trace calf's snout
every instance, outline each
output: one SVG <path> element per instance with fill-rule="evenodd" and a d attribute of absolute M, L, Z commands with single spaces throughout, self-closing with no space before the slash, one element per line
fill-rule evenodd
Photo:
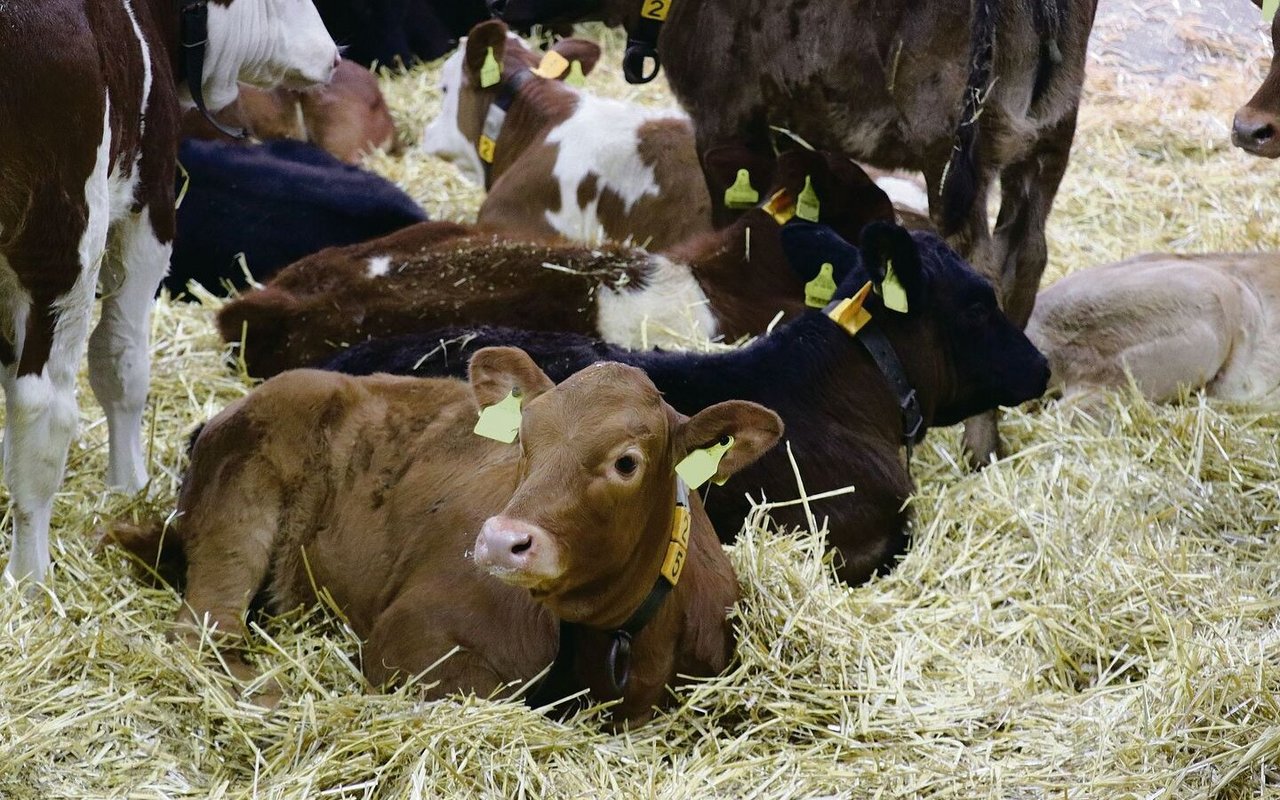
<path fill-rule="evenodd" d="M 499 579 L 520 586 L 533 587 L 560 576 L 558 549 L 548 532 L 537 525 L 525 521 L 496 515 L 486 520 L 476 540 L 473 557 L 476 564 Z"/>
<path fill-rule="evenodd" d="M 1238 111 L 1233 121 L 1232 140 L 1234 145 L 1254 155 L 1272 158 L 1280 156 L 1280 122 L 1274 114 L 1246 105 Z"/>

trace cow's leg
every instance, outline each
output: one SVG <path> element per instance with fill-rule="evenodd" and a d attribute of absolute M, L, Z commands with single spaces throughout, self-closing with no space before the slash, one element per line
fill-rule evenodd
<path fill-rule="evenodd" d="M 1055 196 L 1066 169 L 1076 124 L 1075 112 L 1042 136 L 1027 157 L 1006 167 L 1001 173 L 1001 205 L 986 261 L 1005 314 L 1019 327 L 1025 327 L 1034 307 L 1035 298 L 1047 260 L 1046 223 Z M 982 466 L 1001 454 L 996 410 L 965 421 L 964 444 L 970 463 L 975 466 Z"/>
<path fill-rule="evenodd" d="M 117 223 L 113 230 L 112 247 L 104 264 L 102 314 L 89 342 L 89 377 L 93 389 L 106 414 L 109 436 L 108 485 L 129 492 L 141 490 L 148 479 L 142 442 L 142 417 L 150 379 L 148 339 L 153 298 L 169 262 L 171 243 L 161 242 L 152 228 L 150 211 L 146 208 Z"/>
<path fill-rule="evenodd" d="M 54 496 L 62 480 L 69 446 L 78 421 L 76 374 L 86 347 L 99 268 L 106 245 L 109 220 L 108 174 L 110 141 L 109 115 L 104 110 L 102 136 L 80 198 L 67 196 L 54 179 L 35 190 L 26 217 L 32 222 L 15 236 L 7 249 L 8 267 L 29 290 L 16 292 L 9 298 L 9 316 L 16 321 L 14 363 L 4 371 L 6 430 L 3 445 L 5 479 L 10 492 L 13 516 L 13 542 L 4 576 L 9 580 L 29 578 L 42 582 L 50 562 L 48 535 Z M 67 284 L 55 283 L 59 275 L 69 277 Z"/>

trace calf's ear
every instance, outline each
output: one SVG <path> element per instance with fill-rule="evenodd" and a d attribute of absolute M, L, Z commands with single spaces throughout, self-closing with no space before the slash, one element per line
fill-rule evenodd
<path fill-rule="evenodd" d="M 554 384 L 524 351 L 514 347 L 487 347 L 479 350 L 472 356 L 469 366 L 469 378 L 477 405 L 481 409 L 497 404 L 514 391 L 518 391 L 522 405 L 554 388 Z"/>
<path fill-rule="evenodd" d="M 863 265 L 870 274 L 873 284 L 884 294 L 884 283 L 891 271 L 905 293 L 909 312 L 924 308 L 927 304 L 926 281 L 918 247 L 915 241 L 907 230 L 895 224 L 877 222 L 869 225 L 862 232 L 860 247 Z"/>
<path fill-rule="evenodd" d="M 580 63 L 584 76 L 589 75 L 601 58 L 601 49 L 599 45 L 593 42 L 578 38 L 566 38 L 556 43 L 550 50 L 558 53 L 571 63 L 576 60 Z M 561 78 L 567 77 L 568 71 Z"/>
<path fill-rule="evenodd" d="M 713 480 L 718 484 L 752 463 L 776 444 L 784 431 L 783 422 L 776 413 L 755 403 L 739 400 L 732 400 L 719 403 L 702 410 L 682 424 L 676 432 L 676 461 L 680 460 L 694 450 L 711 447 L 726 441 L 728 437 L 733 437 L 733 445 L 722 457 Z"/>
<path fill-rule="evenodd" d="M 484 86 L 482 73 L 491 49 L 500 75 L 504 59 L 505 49 L 508 39 L 508 27 L 500 20 L 489 20 L 475 25 L 466 40 L 466 47 L 463 68 L 469 85 L 474 88 L 491 88 Z"/>

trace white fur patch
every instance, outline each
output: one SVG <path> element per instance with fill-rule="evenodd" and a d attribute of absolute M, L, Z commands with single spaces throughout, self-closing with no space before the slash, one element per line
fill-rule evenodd
<path fill-rule="evenodd" d="M 475 145 L 462 132 L 458 124 L 459 104 L 459 94 L 462 88 L 462 73 L 466 42 L 465 36 L 455 53 L 446 60 L 441 70 L 440 87 L 442 98 L 440 114 L 424 128 L 422 147 L 425 152 L 455 165 L 464 177 L 479 185 L 484 185 L 484 170 Z"/>
<path fill-rule="evenodd" d="M 366 276 L 369 278 L 378 278 L 386 276 L 390 272 L 391 261 L 390 257 L 384 255 L 370 258 L 367 263 Z"/>
<path fill-rule="evenodd" d="M 929 217 L 929 201 L 927 191 L 921 182 L 908 178 L 892 176 L 882 176 L 875 179 L 875 183 L 888 195 L 895 208 L 904 209 L 925 217 Z"/>
<path fill-rule="evenodd" d="M 146 113 L 148 109 L 153 79 L 153 67 L 149 48 L 135 14 L 130 0 L 123 0 L 123 6 L 130 21 L 139 46 L 143 73 L 143 79 L 140 106 L 139 133 L 140 138 L 145 134 L 146 124 Z"/>
<path fill-rule="evenodd" d="M 604 340 L 633 349 L 684 346 L 692 336 L 711 339 L 718 335 L 718 329 L 706 296 L 686 265 L 678 265 L 663 256 L 650 256 L 652 270 L 645 288 L 603 287 L 598 288 L 597 329 Z"/>
<path fill-rule="evenodd" d="M 560 146 L 552 175 L 558 184 L 561 198 L 560 211 L 546 213 L 547 222 L 561 234 L 574 239 L 591 240 L 599 236 L 602 225 L 598 215 L 598 196 L 583 206 L 578 205 L 578 187 L 590 175 L 596 176 L 599 193 L 608 190 L 620 197 L 625 211 L 629 212 L 638 201 L 647 196 L 658 197 L 660 190 L 653 168 L 642 161 L 639 150 L 639 129 L 645 122 L 677 116 L 669 110 L 643 108 L 618 101 L 583 94 L 571 116 L 549 133 L 547 142 Z"/>

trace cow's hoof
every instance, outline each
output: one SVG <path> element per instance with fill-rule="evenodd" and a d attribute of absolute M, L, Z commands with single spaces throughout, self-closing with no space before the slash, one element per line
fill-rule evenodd
<path fill-rule="evenodd" d="M 999 434 L 996 413 L 989 412 L 982 415 L 970 418 L 965 421 L 962 441 L 966 459 L 970 467 L 976 471 L 1005 456 Z"/>

